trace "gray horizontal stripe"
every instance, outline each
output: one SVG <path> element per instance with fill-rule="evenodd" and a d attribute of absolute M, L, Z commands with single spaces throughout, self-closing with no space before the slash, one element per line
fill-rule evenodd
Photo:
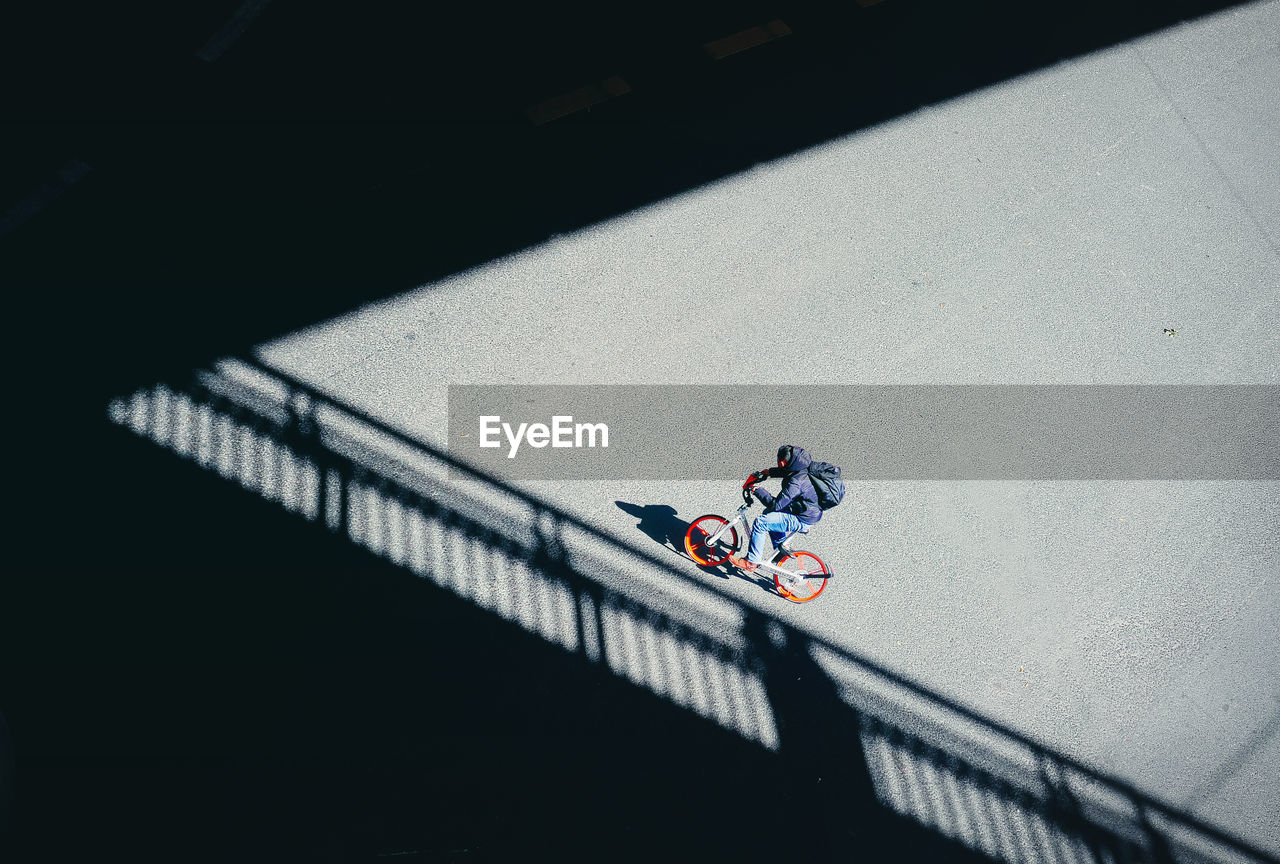
<path fill-rule="evenodd" d="M 1280 387 L 1261 385 L 1219 386 L 998 386 L 523 386 L 465 385 L 449 387 L 449 450 L 459 459 L 508 477 L 569 480 L 662 478 L 739 480 L 772 462 L 777 446 L 786 443 L 807 447 L 816 459 L 837 463 L 850 480 L 1279 480 L 1280 469 Z M 560 443 L 577 444 L 573 426 L 583 423 L 608 425 L 608 447 L 583 435 L 580 446 L 531 446 L 522 436 L 512 456 L 511 442 L 522 423 L 551 425 L 554 416 L 570 417 Z M 497 416 L 512 427 L 489 438 L 501 446 L 481 448 L 480 417 Z"/>

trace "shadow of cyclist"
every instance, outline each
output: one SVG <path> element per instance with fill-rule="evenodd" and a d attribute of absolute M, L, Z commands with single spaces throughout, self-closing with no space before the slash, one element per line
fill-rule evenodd
<path fill-rule="evenodd" d="M 616 505 L 624 512 L 640 520 L 636 527 L 654 541 L 683 555 L 685 551 L 684 538 L 689 524 L 676 516 L 676 510 L 669 505 L 638 505 L 616 500 Z"/>
<path fill-rule="evenodd" d="M 750 609 L 746 614 L 742 631 L 763 682 L 777 728 L 783 769 L 782 807 L 788 814 L 787 821 L 811 827 L 795 836 L 806 845 L 797 860 L 833 860 L 857 849 L 862 855 L 881 845 L 877 801 L 861 743 L 859 715 L 842 701 L 835 683 L 811 656 L 810 641 L 801 631 Z"/>

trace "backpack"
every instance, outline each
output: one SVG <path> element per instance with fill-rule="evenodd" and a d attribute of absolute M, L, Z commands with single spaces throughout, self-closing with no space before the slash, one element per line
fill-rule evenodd
<path fill-rule="evenodd" d="M 818 504 L 823 511 L 833 508 L 839 504 L 845 495 L 845 487 L 839 467 L 826 462 L 812 462 L 808 468 L 808 472 L 818 498 Z"/>

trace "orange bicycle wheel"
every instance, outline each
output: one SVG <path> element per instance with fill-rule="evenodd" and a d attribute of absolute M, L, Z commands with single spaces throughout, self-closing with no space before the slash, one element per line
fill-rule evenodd
<path fill-rule="evenodd" d="M 793 584 L 788 584 L 784 577 L 775 573 L 774 578 L 776 588 L 783 597 L 794 602 L 806 602 L 815 598 L 824 590 L 831 574 L 825 564 L 813 553 L 798 550 L 788 554 L 774 565 L 780 569 L 798 574 L 798 580 Z"/>
<path fill-rule="evenodd" d="M 697 518 L 690 525 L 685 536 L 685 550 L 693 560 L 702 566 L 716 566 L 724 562 L 730 555 L 738 550 L 740 540 L 735 526 L 730 528 L 719 538 L 714 547 L 707 546 L 707 540 L 727 524 L 727 520 L 717 515 L 709 514 Z"/>

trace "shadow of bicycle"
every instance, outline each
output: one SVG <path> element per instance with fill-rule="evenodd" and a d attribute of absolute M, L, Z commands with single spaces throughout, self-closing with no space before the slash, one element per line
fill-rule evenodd
<path fill-rule="evenodd" d="M 680 557 L 698 567 L 704 572 L 726 579 L 739 578 L 777 597 L 781 597 L 772 578 L 743 572 L 727 562 L 717 565 L 704 565 L 694 560 L 685 549 L 685 537 L 690 523 L 678 518 L 676 510 L 669 505 L 661 504 L 639 505 L 616 500 L 616 505 L 624 512 L 640 520 L 636 527 L 653 541 L 673 551 Z"/>

